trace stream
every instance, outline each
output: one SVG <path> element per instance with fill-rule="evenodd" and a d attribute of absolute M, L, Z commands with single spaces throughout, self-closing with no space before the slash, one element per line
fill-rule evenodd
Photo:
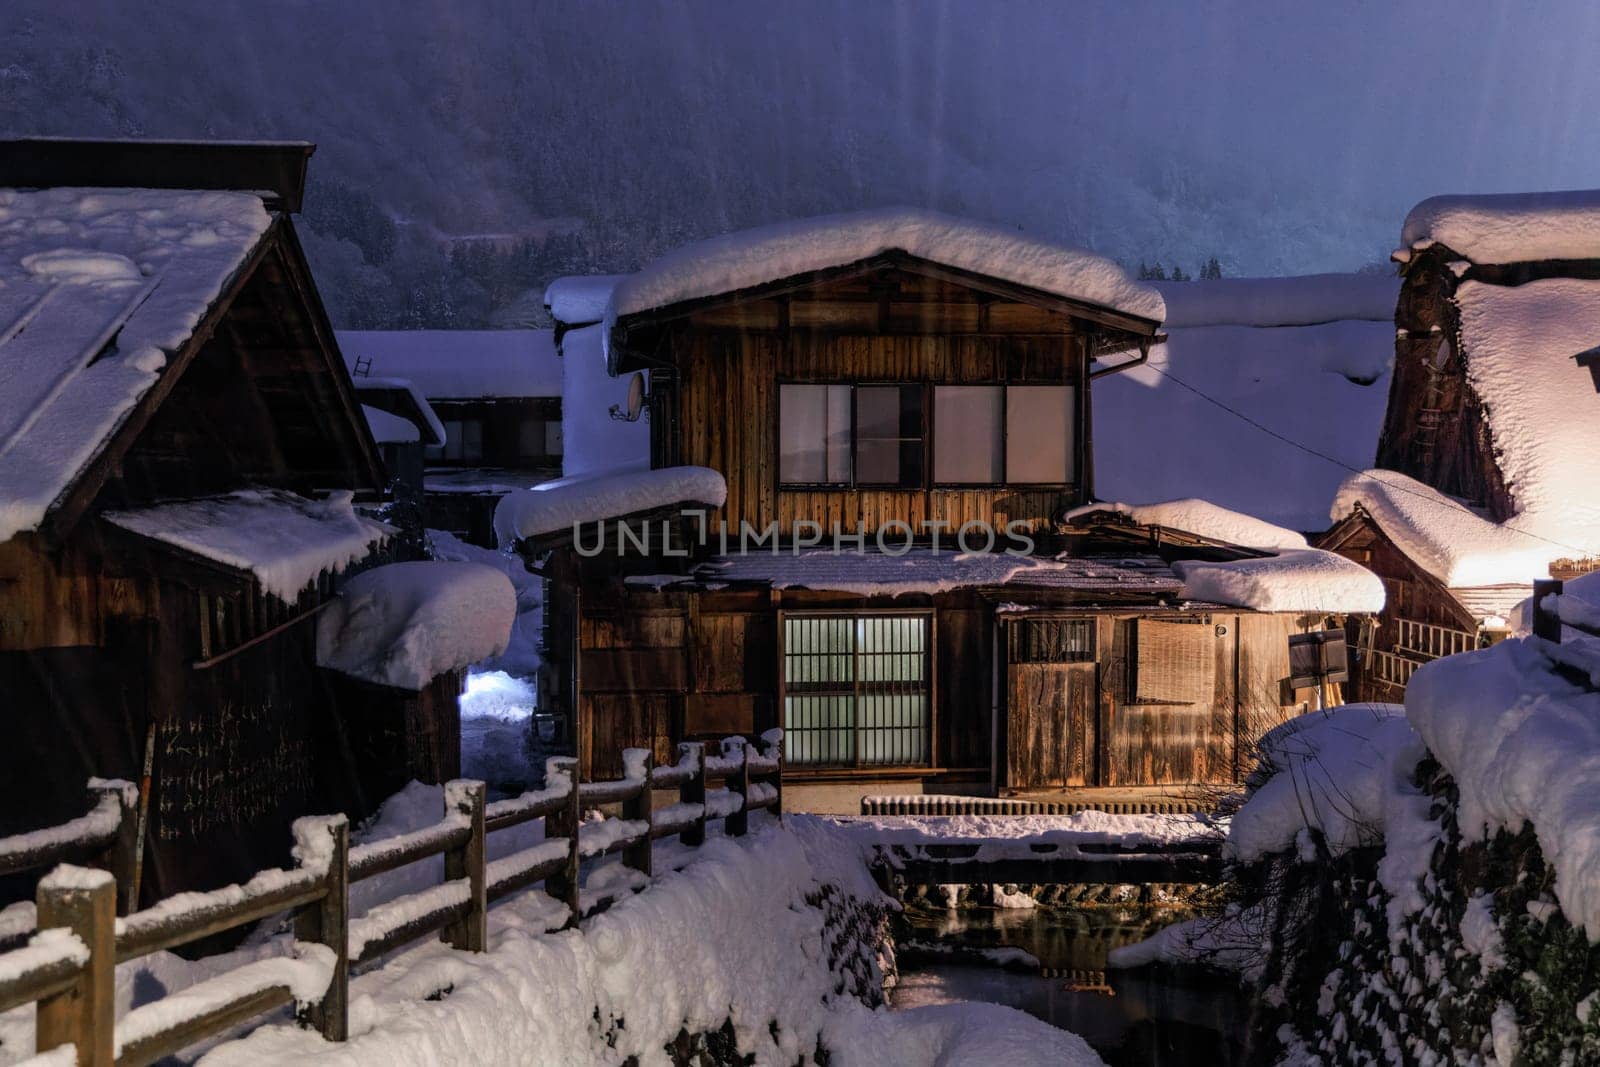
<path fill-rule="evenodd" d="M 1222 1067 L 1243 1062 L 1245 1030 L 1243 997 L 1226 981 L 1187 979 L 1166 969 L 1103 973 L 1108 950 L 1146 938 L 1165 925 L 1192 917 L 1194 912 L 1170 906 L 1134 905 L 1009 908 L 964 904 L 948 909 L 908 901 L 895 933 L 901 956 L 900 977 L 891 999 L 896 1010 L 965 1000 L 1009 1005 L 1083 1037 L 1114 1067 Z M 944 962 L 942 952 L 1018 948 L 1038 959 L 1042 973 L 1008 970 L 989 962 Z"/>

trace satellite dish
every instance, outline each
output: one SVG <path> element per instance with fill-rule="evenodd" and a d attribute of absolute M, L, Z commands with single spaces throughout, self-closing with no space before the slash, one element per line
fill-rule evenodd
<path fill-rule="evenodd" d="M 634 422 L 640 418 L 647 400 L 645 376 L 643 372 L 636 372 L 629 381 L 626 410 L 620 405 L 612 405 L 609 410 L 612 418 L 619 421 Z"/>

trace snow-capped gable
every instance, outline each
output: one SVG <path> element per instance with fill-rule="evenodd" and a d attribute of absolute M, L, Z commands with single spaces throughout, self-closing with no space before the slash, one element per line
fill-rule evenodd
<path fill-rule="evenodd" d="M 1412 251 L 1439 244 L 1476 264 L 1498 264 L 1547 260 L 1600 258 L 1600 189 L 1541 193 L 1434 196 L 1416 205 L 1406 217 L 1396 258 L 1407 259 Z"/>
<path fill-rule="evenodd" d="M 266 232 L 272 220 L 259 196 L 246 193 L 162 190 L 53 188 L 41 190 L 0 189 L 0 483 L 8 490 L 0 503 L 0 541 L 38 527 L 53 504 L 74 484 L 153 385 Z"/>
<path fill-rule="evenodd" d="M 1018 232 L 920 209 L 897 207 L 802 219 L 720 236 L 678 249 L 619 282 L 611 296 L 610 320 L 661 308 L 683 301 L 728 293 L 827 268 L 842 266 L 895 250 L 933 262 L 1107 308 L 1158 323 L 1166 312 L 1160 292 L 1132 280 L 1115 262 L 1092 253 L 1027 237 Z"/>
<path fill-rule="evenodd" d="M 1064 517 L 1067 521 L 1099 511 L 1111 511 L 1128 516 L 1134 523 L 1164 527 L 1243 547 L 1257 548 L 1302 549 L 1308 547 L 1305 537 L 1301 534 L 1245 514 L 1227 509 L 1200 498 L 1186 498 L 1177 500 L 1141 505 L 1129 505 L 1121 503 L 1095 503 L 1070 510 Z"/>

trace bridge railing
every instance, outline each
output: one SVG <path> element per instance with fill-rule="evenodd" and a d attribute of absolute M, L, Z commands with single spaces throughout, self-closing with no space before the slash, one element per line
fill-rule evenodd
<path fill-rule="evenodd" d="M 119 920 L 115 914 L 122 874 L 61 864 L 39 880 L 35 924 L 23 946 L 0 954 L 0 1012 L 35 1003 L 37 1052 L 72 1045 L 79 1067 L 141 1067 L 294 1002 L 298 1021 L 336 1042 L 347 1037 L 349 970 L 434 934 L 456 949 L 485 951 L 489 904 L 542 882 L 546 893 L 565 906 L 570 926 L 585 914 L 579 867 L 585 861 L 620 853 L 621 864 L 646 876 L 652 872 L 656 841 L 673 836 L 690 849 L 704 843 L 708 823 L 720 821 L 730 837 L 746 834 L 752 810 L 782 814 L 781 741 L 774 736 L 765 752 L 755 752 L 743 737 L 724 739 L 717 754 L 708 756 L 702 743 L 681 744 L 676 764 L 653 767 L 648 749 L 626 749 L 624 779 L 578 784 L 576 760 L 549 760 L 546 788 L 487 804 L 485 783 L 465 779 L 446 783 L 441 821 L 410 833 L 351 848 L 345 815 L 303 818 L 295 823 L 295 867 L 262 871 L 245 883 L 203 893 L 182 893 Z M 177 948 L 284 913 L 294 916 L 290 954 L 242 965 L 114 1018 L 115 965 L 158 951 Z M 0 841 L 0 856 L 29 857 L 22 870 L 116 845 L 130 820 L 122 789 L 114 835 L 98 805 L 92 827 L 72 824 Z M 443 881 L 377 905 L 353 920 L 350 916 L 350 885 L 441 855 Z M 489 836 L 543 819 L 544 840 L 494 861 L 487 860 Z M 603 805 L 621 808 L 615 817 L 584 821 L 584 810 Z M 605 905 L 621 891 L 610 884 L 587 902 L 591 910 Z M 678 801 L 657 810 L 653 794 L 674 788 Z"/>

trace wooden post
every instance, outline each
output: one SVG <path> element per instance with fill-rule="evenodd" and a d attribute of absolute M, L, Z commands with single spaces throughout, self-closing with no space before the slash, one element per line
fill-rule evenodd
<path fill-rule="evenodd" d="M 110 873 L 61 864 L 38 883 L 36 899 L 38 930 L 66 927 L 80 939 L 89 951 L 89 960 L 78 981 L 71 988 L 39 1001 L 36 1007 L 36 1050 L 43 1052 L 65 1044 L 75 1047 L 77 1067 L 110 1067 L 114 1064 L 115 926 L 117 883 Z"/>
<path fill-rule="evenodd" d="M 295 936 L 297 940 L 325 945 L 335 953 L 334 972 L 322 999 L 306 1011 L 305 1020 L 328 1041 L 341 1042 L 348 1037 L 348 914 L 349 864 L 348 819 L 341 814 L 323 820 L 309 832 L 326 832 L 333 838 L 333 845 L 326 876 L 326 892 L 320 900 L 303 906 L 295 917 Z"/>
<path fill-rule="evenodd" d="M 729 791 L 740 796 L 744 802 L 737 811 L 727 815 L 724 824 L 725 835 L 732 837 L 741 836 L 747 833 L 749 816 L 747 805 L 750 785 L 749 746 L 745 744 L 740 746 L 740 765 L 738 771 L 726 781 Z"/>
<path fill-rule="evenodd" d="M 568 926 L 576 926 L 579 918 L 579 829 L 581 817 L 581 806 L 577 760 L 568 757 L 549 760 L 548 766 L 555 772 L 565 774 L 570 782 L 570 793 L 565 807 L 546 817 L 546 838 L 566 837 L 568 841 L 567 859 L 563 870 L 548 877 L 545 886 L 548 894 L 566 904 L 570 910 Z"/>
<path fill-rule="evenodd" d="M 485 951 L 487 942 L 487 905 L 485 826 L 486 786 L 484 782 L 458 779 L 447 783 L 444 791 L 446 815 L 458 814 L 467 816 L 471 831 L 464 845 L 445 852 L 445 878 L 447 882 L 466 878 L 469 884 L 468 911 L 462 919 L 445 927 L 440 936 L 453 948 L 476 952 Z"/>
<path fill-rule="evenodd" d="M 117 915 L 125 915 L 137 910 L 138 880 L 135 873 L 139 842 L 138 793 L 131 784 L 120 780 L 91 779 L 89 789 L 91 809 L 97 807 L 107 795 L 113 797 L 118 806 L 119 820 L 116 837 L 105 852 L 99 865 L 112 874 L 117 884 Z"/>
<path fill-rule="evenodd" d="M 700 805 L 700 814 L 694 826 L 683 831 L 679 836 L 679 842 L 688 847 L 697 847 L 703 844 L 705 839 L 706 814 L 705 810 L 706 792 L 704 742 L 685 742 L 678 746 L 680 754 L 692 756 L 693 772 L 690 778 L 680 785 L 679 796 L 680 803 Z"/>
<path fill-rule="evenodd" d="M 646 750 L 644 765 L 644 778 L 638 795 L 623 801 L 621 816 L 624 820 L 644 821 L 647 825 L 646 833 L 641 840 L 623 849 L 621 859 L 623 865 L 649 876 L 652 872 L 652 837 L 649 828 L 653 823 L 653 790 L 651 777 L 653 768 L 653 751 Z"/>
<path fill-rule="evenodd" d="M 1561 595 L 1565 584 L 1561 580 L 1542 579 L 1533 581 L 1532 608 L 1532 635 L 1560 644 L 1562 627 L 1558 614 L 1544 609 L 1543 601 L 1547 595 Z"/>
<path fill-rule="evenodd" d="M 778 730 L 778 738 L 771 743 L 765 755 L 777 764 L 776 769 L 770 773 L 769 781 L 776 794 L 775 800 L 769 810 L 781 823 L 783 810 L 783 787 L 782 783 L 783 769 L 783 748 L 782 731 Z"/>

